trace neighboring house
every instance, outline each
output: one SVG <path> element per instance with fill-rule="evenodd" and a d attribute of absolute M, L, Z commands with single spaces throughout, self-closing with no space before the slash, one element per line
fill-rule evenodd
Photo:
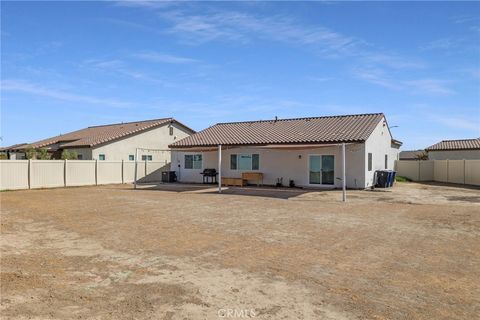
<path fill-rule="evenodd" d="M 26 143 L 22 143 L 20 144 L 16 144 L 9 147 L 0 148 L 0 152 L 6 154 L 6 158 L 12 160 L 19 160 L 26 159 L 25 153 L 24 153 L 22 148 L 27 145 Z"/>
<path fill-rule="evenodd" d="M 218 169 L 218 145 L 222 146 L 222 178 L 240 178 L 243 172 L 255 172 L 263 174 L 263 183 L 274 186 L 280 178 L 286 186 L 292 179 L 297 186 L 312 187 L 342 187 L 342 144 L 346 143 L 346 185 L 350 188 L 365 188 L 372 185 L 376 169 L 394 169 L 394 160 L 397 160 L 401 142 L 393 139 L 385 117 L 382 113 L 353 115 L 237 122 L 217 124 L 170 145 L 172 149 L 172 170 L 176 170 L 180 182 L 202 182 L 201 170 L 212 168 Z"/>
<path fill-rule="evenodd" d="M 61 158 L 62 150 L 68 150 L 75 151 L 79 160 L 128 160 L 133 161 L 135 157 L 136 148 L 167 149 L 169 144 L 195 133 L 195 131 L 172 118 L 159 119 L 106 125 L 94 126 L 39 141 L 35 143 L 12 146 L 4 149 L 11 155 L 15 153 L 15 159 L 17 154 L 24 154 L 26 149 L 33 148 L 37 149 L 46 148 L 53 158 L 57 159 Z M 170 161 L 170 155 L 166 156 L 163 152 L 151 152 L 139 150 L 139 160 L 163 161 L 166 160 Z"/>
<path fill-rule="evenodd" d="M 421 157 L 426 154 L 425 150 L 412 150 L 408 151 L 401 151 L 399 154 L 399 160 L 420 160 Z"/>
<path fill-rule="evenodd" d="M 473 139 L 449 140 L 444 140 L 425 149 L 428 152 L 429 160 L 472 160 L 476 159 L 480 160 L 480 138 L 475 138 Z"/>

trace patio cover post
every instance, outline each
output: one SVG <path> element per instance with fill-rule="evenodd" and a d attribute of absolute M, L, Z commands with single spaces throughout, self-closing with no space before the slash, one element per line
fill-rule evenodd
<path fill-rule="evenodd" d="M 135 164 L 134 169 L 135 167 L 134 178 L 134 189 L 137 189 L 137 175 L 138 163 L 137 165 L 138 157 L 138 148 L 136 148 L 135 152 L 135 156 L 134 161 L 135 159 Z"/>
<path fill-rule="evenodd" d="M 222 156 L 221 154 L 222 150 L 222 146 L 220 143 L 218 146 L 218 193 L 221 193 L 221 187 L 222 173 L 221 169 L 222 165 Z"/>
<path fill-rule="evenodd" d="M 345 148 L 345 143 L 342 143 L 342 190 L 343 202 L 346 202 L 346 163 Z"/>

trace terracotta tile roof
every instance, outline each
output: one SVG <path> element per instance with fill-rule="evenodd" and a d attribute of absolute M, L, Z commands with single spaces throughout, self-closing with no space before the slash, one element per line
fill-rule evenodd
<path fill-rule="evenodd" d="M 376 126 L 385 116 L 381 113 L 367 114 L 336 116 L 330 116 L 306 118 L 252 121 L 242 122 L 220 123 L 210 127 L 195 134 L 178 141 L 170 145 L 171 148 L 194 147 L 225 145 L 251 145 L 284 144 L 332 143 L 345 142 L 356 142 L 365 141 L 370 135 Z"/>
<path fill-rule="evenodd" d="M 404 150 L 406 151 L 401 151 L 399 154 L 399 159 L 402 160 L 417 160 L 419 156 L 421 156 L 424 152 L 424 150 Z"/>
<path fill-rule="evenodd" d="M 444 140 L 425 149 L 428 151 L 452 150 L 469 150 L 480 149 L 480 138 L 476 138 L 472 139 L 450 140 Z"/>
<path fill-rule="evenodd" d="M 158 119 L 142 121 L 122 123 L 106 125 L 94 126 L 53 137 L 32 143 L 26 146 L 36 148 L 40 148 L 59 143 L 60 148 L 87 147 L 91 147 L 108 142 L 131 135 L 159 126 L 172 122 L 175 122 L 192 131 L 192 132 L 196 132 L 172 118 L 161 118 L 163 119 Z"/>
<path fill-rule="evenodd" d="M 26 143 L 19 143 L 21 144 L 16 144 L 6 147 L 4 147 L 0 148 L 0 151 L 6 151 L 22 149 L 24 147 L 28 146 L 28 144 Z"/>

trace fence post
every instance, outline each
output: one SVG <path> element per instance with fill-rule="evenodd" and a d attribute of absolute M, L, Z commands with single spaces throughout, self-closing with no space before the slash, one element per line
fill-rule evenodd
<path fill-rule="evenodd" d="M 95 185 L 98 185 L 98 159 L 95 159 Z"/>
<path fill-rule="evenodd" d="M 67 185 L 67 164 L 68 160 L 66 158 L 64 161 L 64 187 L 68 186 Z"/>
<path fill-rule="evenodd" d="M 420 176 L 421 178 L 421 160 L 418 160 L 418 176 L 417 181 L 421 181 Z"/>
<path fill-rule="evenodd" d="M 31 177 L 32 165 L 32 161 L 30 158 L 28 161 L 28 189 L 31 189 Z"/>
<path fill-rule="evenodd" d="M 447 158 L 446 162 L 447 172 L 447 183 L 450 182 L 449 179 L 449 161 Z"/>
<path fill-rule="evenodd" d="M 122 158 L 121 169 L 121 179 L 123 185 L 124 183 L 124 161 Z"/>

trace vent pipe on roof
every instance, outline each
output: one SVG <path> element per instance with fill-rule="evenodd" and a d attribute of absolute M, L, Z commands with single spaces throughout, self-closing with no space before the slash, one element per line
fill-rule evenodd
<path fill-rule="evenodd" d="M 274 122 L 277 122 L 278 121 L 278 117 L 276 115 L 275 118 Z"/>

